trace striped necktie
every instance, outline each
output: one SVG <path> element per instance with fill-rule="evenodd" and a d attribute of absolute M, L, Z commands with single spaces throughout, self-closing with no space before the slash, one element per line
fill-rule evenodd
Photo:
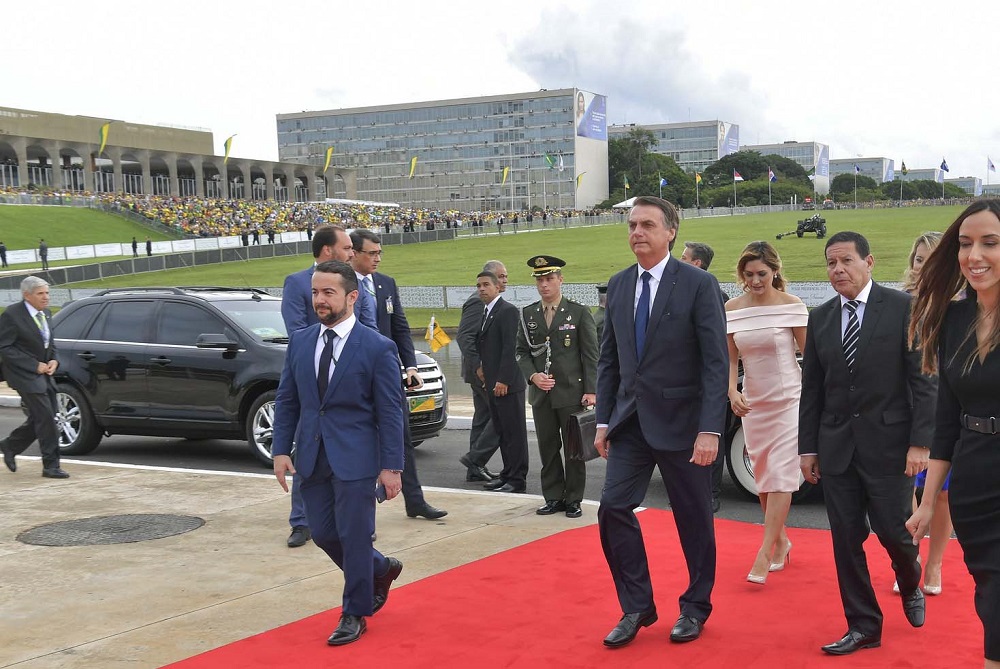
<path fill-rule="evenodd" d="M 850 300 L 844 305 L 848 312 L 848 324 L 843 336 L 843 348 L 845 358 L 849 371 L 854 372 L 854 366 L 860 335 L 860 325 L 857 313 L 857 309 L 860 304 L 858 300 Z"/>

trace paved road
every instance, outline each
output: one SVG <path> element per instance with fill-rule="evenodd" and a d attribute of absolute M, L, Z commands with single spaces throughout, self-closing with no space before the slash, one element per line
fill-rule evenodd
<path fill-rule="evenodd" d="M 259 465 L 244 442 L 224 440 L 192 440 L 155 437 L 107 436 L 92 454 L 71 459 L 210 470 L 267 473 L 267 469 Z M 458 457 L 468 450 L 468 430 L 445 430 L 439 437 L 426 441 L 415 450 L 421 482 L 426 486 L 472 490 L 481 490 L 481 484 L 466 483 L 464 467 L 458 463 Z M 758 504 L 748 498 L 730 482 L 727 471 L 723 484 L 723 505 L 719 517 L 758 523 L 763 521 Z M 828 528 L 826 513 L 821 500 L 814 500 L 793 506 L 789 521 L 792 526 Z M 585 497 L 592 500 L 599 499 L 605 473 L 605 461 L 597 460 L 588 464 L 588 476 Z M 533 434 L 529 434 L 531 460 L 527 484 L 529 494 L 540 495 L 538 476 L 540 466 Z M 668 500 L 659 476 L 655 473 L 646 500 L 647 507 L 668 508 Z M 10 408 L 0 408 L 0 435 L 6 435 L 24 419 L 20 411 Z M 25 462 L 19 472 L 34 473 L 39 471 L 40 463 Z M 491 463 L 491 469 L 500 470 L 499 453 Z M 37 445 L 33 445 L 26 455 L 39 455 Z M 5 473 L 0 471 L 0 486 Z M 66 465 L 67 469 L 72 473 L 72 465 Z"/>

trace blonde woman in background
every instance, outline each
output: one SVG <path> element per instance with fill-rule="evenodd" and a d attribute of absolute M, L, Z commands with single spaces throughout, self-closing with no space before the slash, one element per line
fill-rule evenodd
<path fill-rule="evenodd" d="M 939 595 L 942 591 L 942 564 L 944 555 L 953 531 L 948 500 L 949 474 L 936 501 L 933 522 L 930 529 L 929 551 L 925 568 L 923 590 L 927 595 Z M 941 232 L 925 232 L 915 239 L 909 256 L 908 267 L 903 276 L 903 290 L 916 297 L 916 286 L 924 263 L 938 245 L 942 237 Z M 922 495 L 926 480 L 926 470 L 917 475 L 915 483 Z M 914 509 L 917 509 L 917 495 L 914 494 Z M 894 584 L 893 592 L 898 592 L 898 584 Z"/>
<path fill-rule="evenodd" d="M 744 293 L 726 303 L 727 328 L 730 362 L 729 398 L 733 412 L 742 419 L 746 447 L 752 466 L 764 519 L 764 537 L 746 581 L 763 585 L 769 572 L 785 569 L 792 545 L 784 529 L 793 494 L 799 487 L 798 424 L 801 372 L 796 356 L 796 348 L 804 349 L 808 316 L 806 307 L 799 298 L 786 292 L 786 282 L 781 273 L 781 261 L 775 249 L 766 240 L 749 244 L 742 252 L 737 265 L 737 280 Z M 742 392 L 738 389 L 738 362 L 741 358 L 743 362 L 744 376 Z"/>

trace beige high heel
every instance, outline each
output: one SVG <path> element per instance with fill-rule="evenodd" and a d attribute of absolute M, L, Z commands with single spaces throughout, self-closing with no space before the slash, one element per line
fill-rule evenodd
<path fill-rule="evenodd" d="M 766 570 L 761 574 L 754 571 L 760 563 L 770 564 L 770 559 L 761 549 L 758 554 L 752 569 L 748 574 L 746 578 L 748 582 L 760 585 L 764 585 L 766 581 L 768 573 Z"/>
<path fill-rule="evenodd" d="M 787 551 L 781 560 L 776 562 L 771 562 L 769 568 L 769 572 L 781 571 L 785 569 L 786 565 L 790 564 L 790 552 L 792 548 L 792 544 L 789 540 Z"/>

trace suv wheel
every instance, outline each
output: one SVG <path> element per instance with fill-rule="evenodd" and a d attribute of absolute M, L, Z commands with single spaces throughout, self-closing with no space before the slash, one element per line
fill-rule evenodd
<path fill-rule="evenodd" d="M 56 419 L 60 453 L 67 455 L 81 455 L 90 453 L 97 448 L 103 436 L 96 422 L 95 418 L 82 394 L 73 387 L 68 385 L 58 385 L 57 390 L 57 410 Z"/>
<path fill-rule="evenodd" d="M 275 401 L 276 391 L 271 390 L 263 393 L 254 401 L 247 415 L 246 424 L 246 433 L 249 446 L 254 455 L 263 466 L 271 467 L 273 462 L 271 452 Z"/>
<path fill-rule="evenodd" d="M 731 477 L 738 489 L 751 499 L 758 499 L 758 490 L 755 482 L 752 465 L 745 447 L 744 433 L 741 425 L 733 434 L 726 453 L 727 465 Z M 799 489 L 792 493 L 792 503 L 802 502 L 812 497 L 818 487 L 806 482 L 800 472 L 799 477 Z"/>

